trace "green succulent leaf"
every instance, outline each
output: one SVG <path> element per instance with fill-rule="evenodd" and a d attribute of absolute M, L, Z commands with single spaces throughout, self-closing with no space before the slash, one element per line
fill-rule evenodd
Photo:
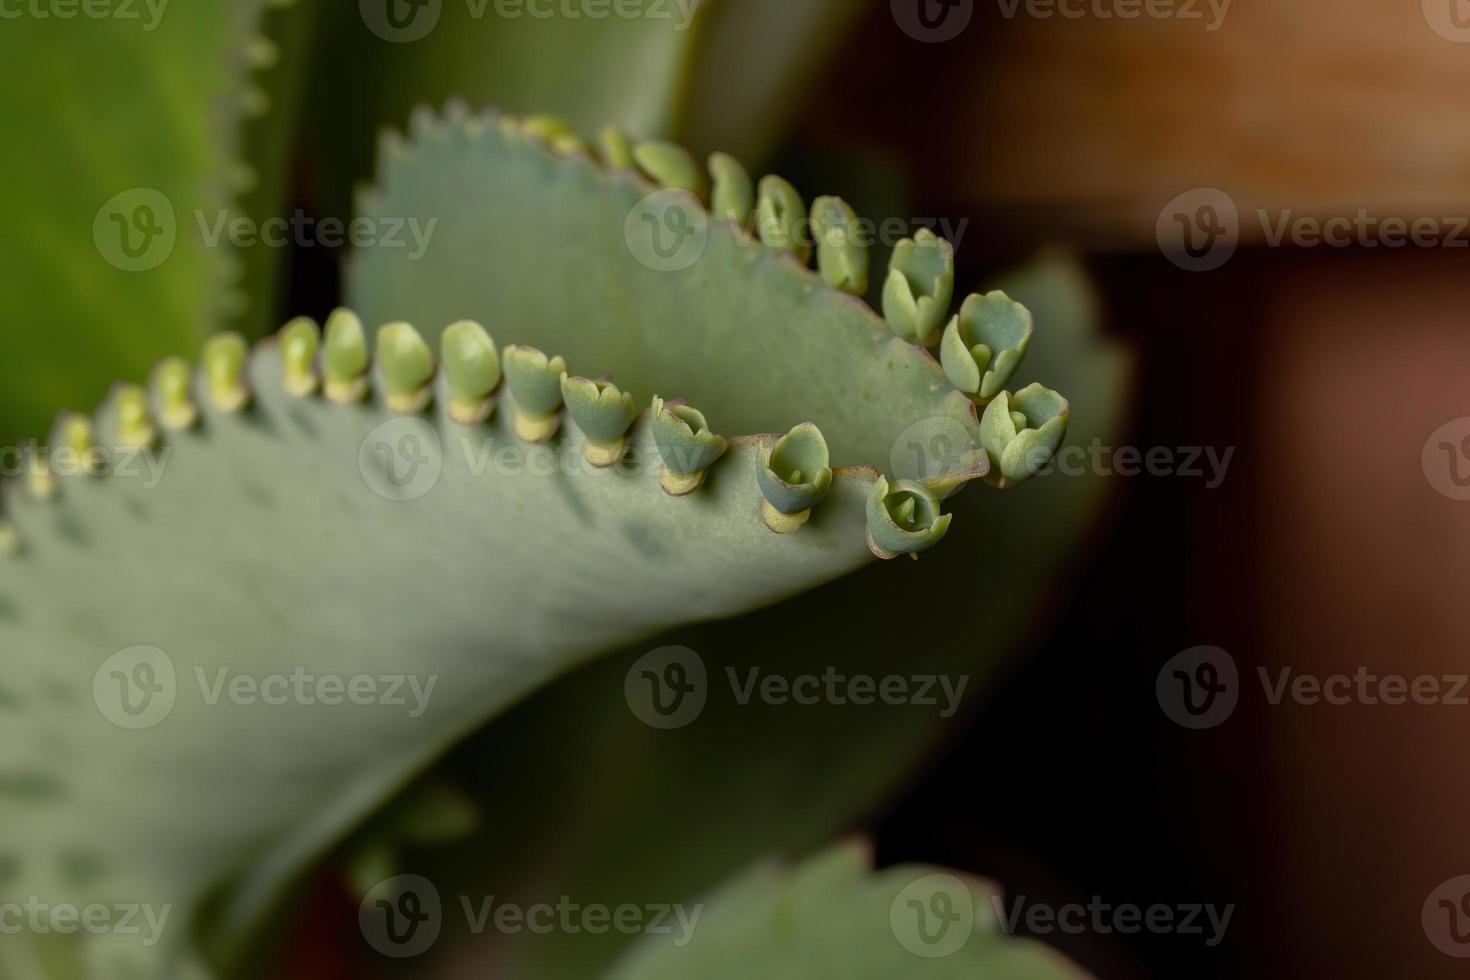
<path fill-rule="evenodd" d="M 774 175 L 768 175 L 759 182 L 756 210 L 756 229 L 761 241 L 770 248 L 792 253 L 803 266 L 810 258 L 811 246 L 805 205 L 799 192 L 785 179 Z"/>
<path fill-rule="evenodd" d="M 634 158 L 640 168 L 649 176 L 664 187 L 684 189 L 701 196 L 705 193 L 707 180 L 691 154 L 681 146 L 667 141 L 651 141 L 638 144 L 633 151 Z"/>
<path fill-rule="evenodd" d="M 114 452 L 110 475 L 59 473 L 50 500 L 8 486 L 4 503 L 22 547 L 0 570 L 0 643 L 13 652 L 0 711 L 0 817 L 25 850 L 0 846 L 0 864 L 16 869 L 0 896 L 44 894 L 52 901 L 119 897 L 173 908 L 178 923 L 156 947 L 130 947 L 144 975 L 161 976 L 205 915 L 227 961 L 244 925 L 258 922 L 291 877 L 468 730 L 582 659 L 675 622 L 729 615 L 849 571 L 865 562 L 863 506 L 876 475 L 870 470 L 839 470 L 804 548 L 768 532 L 758 518 L 757 439 L 733 439 L 695 506 L 671 500 L 660 486 L 657 448 L 646 415 L 626 435 L 629 457 L 655 463 L 607 470 L 567 465 L 557 452 L 580 455 L 590 443 L 573 416 L 560 447 L 525 447 L 503 415 L 467 428 L 449 414 L 448 380 L 441 375 L 428 415 L 401 415 L 392 400 L 419 379 L 417 343 L 397 329 L 382 340 L 380 357 L 405 357 L 413 369 L 379 364 L 375 397 L 351 407 L 288 393 L 286 353 L 277 340 L 259 347 L 236 372 L 201 366 L 193 383 L 209 393 L 192 428 L 159 430 L 141 388 L 121 386 L 97 415 L 98 444 L 151 450 L 128 458 Z M 345 692 L 361 677 L 379 684 L 410 677 L 418 700 L 348 703 Z M 281 698 L 263 677 L 335 676 L 335 686 Z M 88 855 L 88 876 L 72 874 L 73 853 Z M 238 679 L 261 685 L 242 701 Z"/>
<path fill-rule="evenodd" d="M 621 458 L 624 447 L 624 435 L 638 410 L 631 395 L 618 389 L 614 383 L 570 376 L 563 372 L 560 379 L 562 394 L 569 414 L 587 438 L 586 450 L 589 461 L 598 466 L 610 466 Z"/>
<path fill-rule="evenodd" d="M 386 392 L 386 402 L 396 411 L 407 413 L 420 411 L 425 407 L 430 396 L 429 385 L 434 373 L 434 357 L 427 344 L 417 330 L 409 322 L 388 323 L 379 329 L 376 346 L 378 361 Z"/>
<path fill-rule="evenodd" d="M 200 338 L 233 322 L 245 310 L 260 313 L 260 296 L 240 291 L 241 257 L 229 240 L 203 233 L 237 212 L 242 171 L 268 177 L 241 165 L 241 128 L 261 101 L 256 73 L 270 70 L 269 46 L 261 35 L 266 0 L 231 0 L 202 4 L 106 4 L 107 17 L 18 5 L 6 15 L 0 35 L 0 81 L 11 96 L 6 112 L 7 178 L 0 186 L 0 212 L 6 216 L 6 234 L 0 237 L 0 257 L 9 285 L 0 292 L 0 321 L 16 326 L 5 331 L 0 361 L 25 368 L 9 372 L 0 391 L 0 442 L 43 434 L 58 407 L 95 404 L 117 378 L 141 382 L 158 359 L 196 351 Z M 265 207 L 266 188 L 255 199 Z"/>
<path fill-rule="evenodd" d="M 385 155 L 380 183 L 361 197 L 365 216 L 437 218 L 431 242 L 416 259 L 404 249 L 367 249 L 356 254 L 348 270 L 349 299 L 369 322 L 407 321 L 423 326 L 472 318 L 499 334 L 501 323 L 519 325 L 524 342 L 597 366 L 641 402 L 659 391 L 677 391 L 732 433 L 786 432 L 794 420 L 810 419 L 830 443 L 832 466 L 887 465 L 904 432 L 925 419 L 949 420 L 978 446 L 978 414 L 972 402 L 949 384 L 935 358 L 898 338 L 863 304 L 827 286 L 816 274 L 760 246 L 733 223 L 709 220 L 701 205 L 682 191 L 661 190 L 632 172 L 611 170 L 583 156 L 559 156 L 506 132 L 497 114 L 449 118 L 419 117 L 417 137 Z M 512 400 L 531 416 L 547 416 L 558 408 L 560 369 L 509 348 L 503 356 Z M 979 465 L 953 473 L 945 492 L 984 471 Z M 664 264 L 651 245 L 673 250 L 674 264 Z M 648 201 L 673 202 L 668 212 L 650 213 Z"/>
<path fill-rule="evenodd" d="M 574 894 L 586 902 L 696 902 L 741 869 L 772 854 L 799 854 L 826 845 L 836 828 L 853 827 L 879 810 L 948 740 L 958 715 L 930 707 L 822 703 L 800 707 L 733 698 L 727 678 L 820 676 L 830 668 L 846 676 L 930 675 L 961 685 L 969 709 L 988 691 L 994 670 L 1046 629 L 1040 614 L 1054 609 L 1103 510 L 1109 484 L 1101 475 L 1047 472 L 1013 493 L 963 492 L 944 502 L 956 515 L 943 544 L 916 562 L 881 563 L 789 601 L 722 622 L 682 628 L 588 664 L 544 689 L 461 746 L 445 764 L 484 806 L 515 799 L 516 806 L 498 811 L 497 826 L 442 855 L 420 852 L 417 863 L 447 893 L 473 892 L 492 880 L 505 901 L 528 905 Z M 1124 349 L 1100 336 L 1096 301 L 1077 263 L 1053 255 L 995 284 L 1035 313 L 1046 340 L 1029 351 L 1027 367 L 1067 390 L 1074 408 L 1070 439 L 1115 444 L 1121 437 L 1132 362 Z M 462 932 L 440 940 L 482 970 L 530 976 L 601 976 L 629 942 L 625 936 L 529 937 L 491 942 Z M 653 728 L 629 710 L 622 687 L 650 650 L 670 645 L 697 652 L 709 681 L 709 697 L 695 721 L 673 731 Z M 854 609 L 893 610 L 896 573 L 906 594 L 942 594 L 961 579 L 984 593 L 984 624 L 958 643 L 950 620 L 919 615 L 853 616 Z M 567 724 L 584 734 L 588 751 L 567 756 Z M 522 789 L 556 770 L 555 784 L 528 798 Z M 512 758 L 495 751 L 504 744 L 518 747 Z M 845 747 L 840 754 L 824 750 L 836 740 Z"/>
<path fill-rule="evenodd" d="M 500 361 L 494 342 L 484 328 L 473 321 L 461 321 L 446 328 L 441 338 L 445 375 L 450 397 L 450 411 L 455 420 L 465 424 L 483 421 L 493 407 L 491 395 L 501 380 Z"/>
<path fill-rule="evenodd" d="M 607 980 L 743 980 L 750 977 L 789 980 L 841 977 L 845 980 L 956 980 L 985 977 L 1000 980 L 1078 980 L 1086 974 L 1042 943 L 1007 936 L 1000 928 L 996 911 L 999 895 L 989 883 L 930 866 L 904 865 L 873 873 L 867 848 L 854 843 L 836 846 L 789 869 L 769 864 L 751 870 L 697 909 L 698 918 L 686 910 L 685 927 L 673 936 L 647 936 L 609 975 Z"/>
<path fill-rule="evenodd" d="M 982 421 L 981 442 L 991 460 L 993 471 L 989 478 L 1001 485 L 1019 483 L 1035 475 L 1051 460 L 1065 435 L 1069 414 L 1069 403 L 1061 395 L 1034 382 L 1015 394 L 1002 392 L 987 406 Z"/>
<path fill-rule="evenodd" d="M 1033 330 L 1033 318 L 1027 309 L 998 290 L 982 295 L 973 293 L 965 299 L 958 314 L 950 321 L 941 343 L 941 362 L 950 381 L 980 404 L 986 404 L 1005 387 L 1021 362 L 1030 343 Z"/>
<path fill-rule="evenodd" d="M 562 377 L 567 373 L 567 362 L 559 355 L 550 357 L 534 347 L 516 346 L 507 349 L 505 360 L 507 384 L 514 402 L 514 415 L 517 435 L 525 441 L 540 442 L 550 437 L 559 426 L 558 412 L 563 403 Z"/>
<path fill-rule="evenodd" d="M 905 553 L 914 555 L 935 545 L 943 538 L 949 527 L 951 515 L 940 513 L 939 501 L 928 487 L 916 481 L 902 479 L 890 487 L 886 478 L 880 477 L 869 497 L 867 513 L 869 547 L 878 558 L 889 559 Z"/>
<path fill-rule="evenodd" d="M 368 380 L 366 374 L 369 364 L 369 356 L 365 331 L 358 316 L 350 310 L 338 309 L 329 316 L 325 328 L 323 363 L 326 395 L 332 400 L 341 403 L 359 402 L 366 393 Z"/>
<path fill-rule="evenodd" d="M 663 488 L 672 495 L 681 496 L 692 492 L 703 483 L 708 468 L 724 454 L 729 446 L 727 440 L 711 431 L 703 413 L 682 402 L 667 402 L 654 395 L 652 406 L 652 434 L 663 462 L 664 473 L 662 479 Z"/>
<path fill-rule="evenodd" d="M 754 191 L 751 179 L 743 165 L 731 155 L 720 152 L 711 154 L 708 162 L 713 184 L 711 213 L 744 228 L 748 225 L 754 206 Z"/>
<path fill-rule="evenodd" d="M 765 499 L 763 514 L 770 529 L 783 533 L 795 530 L 805 522 L 812 508 L 821 502 L 831 486 L 830 455 L 826 441 L 819 429 L 811 423 L 802 423 L 774 441 L 762 444 L 758 457 L 757 479 Z"/>
<path fill-rule="evenodd" d="M 838 197 L 822 196 L 813 203 L 811 219 L 813 235 L 817 246 L 817 264 L 823 278 L 830 286 L 861 297 L 868 291 L 869 245 L 860 239 L 857 216 L 850 207 Z"/>
<path fill-rule="evenodd" d="M 921 228 L 912 239 L 902 239 L 894 250 L 882 295 L 882 307 L 885 318 L 896 334 L 922 346 L 932 346 L 948 312 L 953 294 L 954 272 L 954 254 L 952 246 L 927 228 Z"/>
<path fill-rule="evenodd" d="M 599 142 L 603 160 L 611 169 L 629 170 L 635 166 L 635 162 L 632 144 L 626 133 L 616 126 L 608 125 L 601 130 Z"/>

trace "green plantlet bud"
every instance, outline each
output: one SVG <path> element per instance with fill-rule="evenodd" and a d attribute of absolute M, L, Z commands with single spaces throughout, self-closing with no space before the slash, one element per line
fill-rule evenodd
<path fill-rule="evenodd" d="M 392 841 L 384 834 L 376 833 L 356 846 L 346 857 L 344 871 L 347 885 L 358 902 L 364 900 L 378 884 L 399 874 L 401 870 L 400 856 Z"/>
<path fill-rule="evenodd" d="M 441 337 L 443 371 L 448 392 L 448 410 L 451 418 L 462 424 L 475 424 L 488 419 L 494 408 L 492 393 L 502 379 L 498 353 L 491 337 L 477 322 L 459 321 L 445 329 Z"/>
<path fill-rule="evenodd" d="M 434 359 L 429 347 L 417 330 L 408 323 L 396 322 L 382 326 L 378 331 L 376 342 L 377 363 L 385 389 L 385 401 L 392 410 L 406 414 L 422 411 L 429 403 L 431 396 L 429 384 L 434 375 Z"/>
<path fill-rule="evenodd" d="M 152 446 L 156 439 L 156 432 L 148 413 L 148 400 L 143 388 L 135 385 L 118 385 L 113 392 L 113 410 L 115 414 L 119 446 L 130 448 L 147 448 Z"/>
<path fill-rule="evenodd" d="M 796 426 L 772 445 L 762 445 L 757 458 L 757 481 L 763 495 L 762 516 L 767 526 L 778 533 L 788 533 L 796 530 L 809 519 L 811 510 L 826 496 L 832 481 L 828 446 L 820 430 L 813 423 L 807 422 Z"/>
<path fill-rule="evenodd" d="M 586 437 L 584 452 L 589 462 L 598 467 L 611 466 L 621 458 L 626 448 L 624 436 L 638 411 L 631 395 L 621 391 L 611 381 L 595 381 L 562 373 L 560 380 L 561 389 L 569 414 Z"/>
<path fill-rule="evenodd" d="M 323 356 L 323 371 L 325 379 L 325 393 L 330 400 L 343 404 L 360 402 L 366 394 L 368 386 L 367 371 L 369 360 L 365 332 L 357 314 L 345 309 L 337 309 L 326 320 Z"/>
<path fill-rule="evenodd" d="M 980 405 L 985 405 L 1003 389 L 1021 362 L 1032 337 L 1033 317 L 1027 308 L 1012 300 L 1003 291 L 993 291 L 984 295 L 972 294 L 965 299 L 958 314 L 952 318 L 944 333 L 940 348 L 941 362 L 947 377 L 954 386 Z"/>
<path fill-rule="evenodd" d="M 437 779 L 415 789 L 411 794 L 387 813 L 386 821 L 395 839 L 414 845 L 441 845 L 463 839 L 478 830 L 483 823 L 479 807 L 473 798 L 447 781 Z"/>
<path fill-rule="evenodd" d="M 693 492 L 705 481 L 708 468 L 726 452 L 728 445 L 724 438 L 712 432 L 703 413 L 681 402 L 667 402 L 655 395 L 652 404 L 651 428 L 654 441 L 662 460 L 661 487 L 671 496 L 682 496 Z"/>
<path fill-rule="evenodd" d="M 188 364 L 181 359 L 171 358 L 158 363 L 151 380 L 154 410 L 163 427 L 170 430 L 181 430 L 191 428 L 198 419 L 198 409 L 191 390 L 192 373 Z"/>
<path fill-rule="evenodd" d="M 57 488 L 56 479 L 50 467 L 47 455 L 31 445 L 25 452 L 27 488 L 36 499 L 45 500 L 54 498 Z"/>
<path fill-rule="evenodd" d="M 648 141 L 637 144 L 633 150 L 633 157 L 640 169 L 663 187 L 688 190 L 701 198 L 705 192 L 705 178 L 693 156 L 683 147 L 667 141 Z"/>
<path fill-rule="evenodd" d="M 279 342 L 282 355 L 285 391 L 296 397 L 305 397 L 316 391 L 319 381 L 316 365 L 316 357 L 321 345 L 320 333 L 315 322 L 310 317 L 298 317 L 286 324 L 280 332 Z"/>
<path fill-rule="evenodd" d="M 932 346 L 947 315 L 952 298 L 954 277 L 954 251 L 950 244 L 927 229 L 921 228 L 912 239 L 902 239 L 893 252 L 882 295 L 883 315 L 895 333 L 921 346 Z"/>
<path fill-rule="evenodd" d="M 862 296 L 868 289 L 869 247 L 861 238 L 857 216 L 845 202 L 833 195 L 816 198 L 811 211 L 811 224 L 817 247 L 817 265 L 822 278 L 831 286 L 846 293 Z"/>
<path fill-rule="evenodd" d="M 67 467 L 90 475 L 101 473 L 102 467 L 100 459 L 94 451 L 95 443 L 93 424 L 88 417 L 77 413 L 65 412 L 59 415 L 53 427 L 48 441 L 53 453 L 63 449 L 70 454 L 75 463 Z"/>
<path fill-rule="evenodd" d="M 730 221 L 743 228 L 747 228 L 754 205 L 754 191 L 751 178 L 740 162 L 731 155 L 721 152 L 715 152 L 708 159 L 708 167 L 713 179 L 711 210 L 715 217 Z"/>
<path fill-rule="evenodd" d="M 560 355 L 549 358 L 537 348 L 526 346 L 511 346 L 504 351 L 504 368 L 506 380 L 513 402 L 513 424 L 516 435 L 524 441 L 538 443 L 550 438 L 560 426 L 558 411 L 562 404 L 561 378 L 567 371 L 566 361 Z"/>
<path fill-rule="evenodd" d="M 917 558 L 917 553 L 935 545 L 945 536 L 952 516 L 940 513 L 939 501 L 931 490 L 918 481 L 900 480 L 891 487 L 886 478 L 880 476 L 868 499 L 866 508 L 868 545 L 873 554 L 880 559 L 891 559 L 906 553 Z"/>
<path fill-rule="evenodd" d="M 981 419 L 981 443 L 991 460 L 991 471 L 986 479 L 1002 489 L 1028 479 L 1049 462 L 1062 441 L 1068 420 L 1069 407 L 1066 399 L 1056 392 L 1034 383 L 1012 395 L 1003 391 L 990 402 Z"/>
<path fill-rule="evenodd" d="M 586 149 L 585 145 L 568 122 L 558 117 L 547 115 L 538 115 L 526 118 L 520 122 L 521 132 L 544 143 L 556 153 L 565 155 Z"/>
<path fill-rule="evenodd" d="M 600 130 L 600 143 L 603 160 L 609 168 L 619 170 L 633 170 L 635 163 L 631 140 L 622 130 L 615 126 L 609 125 Z"/>
<path fill-rule="evenodd" d="M 246 41 L 244 47 L 247 62 L 251 68 L 259 70 L 272 68 L 279 62 L 279 50 L 275 44 L 267 38 L 259 36 L 251 36 Z"/>
<path fill-rule="evenodd" d="M 206 342 L 203 353 L 203 362 L 211 404 L 221 411 L 232 412 L 242 409 L 249 402 L 249 392 L 243 375 L 248 354 L 246 342 L 239 334 L 230 332 L 215 335 Z"/>
<path fill-rule="evenodd" d="M 757 232 L 762 242 L 770 248 L 791 252 L 803 266 L 810 260 L 811 245 L 802 239 L 802 227 L 807 216 L 805 205 L 800 195 L 791 184 L 779 176 L 769 175 L 760 180 L 756 216 Z"/>

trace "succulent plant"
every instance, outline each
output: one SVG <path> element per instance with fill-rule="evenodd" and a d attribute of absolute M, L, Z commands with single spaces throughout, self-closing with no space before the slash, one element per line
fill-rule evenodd
<path fill-rule="evenodd" d="M 988 472 L 986 455 L 957 478 L 888 481 L 881 473 L 898 438 L 915 425 L 938 419 L 990 453 L 1008 483 L 1018 481 L 1015 445 L 1055 447 L 1066 420 L 1065 402 L 1036 385 L 990 403 L 984 424 L 930 355 L 817 274 L 777 234 L 751 238 L 738 221 L 710 223 L 702 254 L 680 271 L 648 269 L 626 239 L 627 219 L 656 187 L 632 170 L 600 164 L 562 128 L 451 109 L 443 119 L 419 113 L 412 142 L 388 142 L 381 186 L 363 196 L 363 213 L 442 215 L 436 248 L 412 263 L 386 249 L 361 252 L 351 272 L 351 299 L 376 330 L 373 360 L 360 316 L 339 309 L 324 331 L 300 317 L 253 350 L 235 333 L 211 338 L 195 373 L 168 359 L 144 389 L 121 385 L 88 427 L 67 416 L 52 448 L 158 449 L 167 476 L 149 487 L 119 461 L 97 477 L 39 461 L 48 479 L 5 487 L 5 533 L 15 570 L 0 591 L 0 638 L 19 654 L 0 719 L 29 733 L 0 749 L 0 800 L 27 853 L 0 853 L 0 866 L 15 869 L 3 890 L 90 897 L 124 895 L 176 906 L 182 925 L 156 948 L 79 939 L 104 976 L 118 956 L 151 971 L 195 957 L 191 936 L 209 935 L 214 957 L 229 962 L 293 878 L 463 733 L 575 663 L 675 624 L 737 613 L 850 572 L 871 558 L 918 552 L 935 544 L 950 526 L 939 499 Z M 269 716 L 189 693 L 194 679 L 347 665 L 364 677 L 400 671 L 409 649 L 419 676 L 443 679 L 413 718 L 369 711 L 320 738 L 317 713 L 287 703 Z M 561 445 L 587 455 L 593 471 L 538 467 L 525 454 L 562 430 Z M 770 176 L 762 182 L 765 215 L 782 224 L 803 213 L 794 189 Z M 665 182 L 706 187 L 667 146 L 637 162 Z M 160 822 L 157 809 L 116 810 L 117 799 L 189 800 L 177 821 Z M 579 377 L 526 340 L 612 372 L 618 384 Z M 654 399 L 652 413 L 637 414 L 634 397 L 676 387 L 702 408 Z M 713 186 L 738 218 L 738 182 L 727 164 Z M 511 411 L 489 411 L 503 366 Z M 515 229 L 539 224 L 542 248 L 526 249 Z M 714 436 L 703 412 L 751 435 Z M 202 784 L 196 759 L 233 778 Z M 500 357 L 482 322 L 515 343 Z M 385 867 L 382 847 L 366 849 L 365 867 Z M 740 307 L 710 304 L 709 295 L 741 295 Z M 461 257 L 496 255 L 467 275 Z M 922 261 L 905 252 L 893 260 L 911 273 Z M 41 754 L 72 760 L 62 775 Z M 624 456 L 659 464 L 608 467 Z M 490 657 L 477 638 L 496 635 Z"/>

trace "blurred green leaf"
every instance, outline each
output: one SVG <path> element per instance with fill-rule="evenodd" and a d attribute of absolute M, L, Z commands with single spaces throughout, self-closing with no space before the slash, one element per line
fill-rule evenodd
<path fill-rule="evenodd" d="M 665 934 L 648 933 L 606 980 L 743 980 L 754 976 L 768 980 L 1077 980 L 1085 974 L 1041 943 L 1005 936 L 995 908 L 999 894 L 989 884 L 932 867 L 902 866 L 872 873 L 866 849 L 852 842 L 832 848 L 788 870 L 764 865 L 742 876 L 708 903 L 677 907 Z"/>
<path fill-rule="evenodd" d="M 204 232 L 232 205 L 238 181 L 239 128 L 251 102 L 252 72 L 261 51 L 256 33 L 266 0 L 231 0 L 227 2 L 81 5 L 63 20 L 59 9 L 27 7 L 0 28 L 0 83 L 7 92 L 5 135 L 10 148 L 0 198 L 6 229 L 0 248 L 8 288 L 0 292 L 0 362 L 7 367 L 0 395 L 0 440 L 42 435 L 60 408 L 91 409 L 116 379 L 140 380 L 159 357 L 194 350 L 200 336 L 224 324 L 242 305 L 234 289 L 241 272 L 224 238 L 211 247 Z"/>

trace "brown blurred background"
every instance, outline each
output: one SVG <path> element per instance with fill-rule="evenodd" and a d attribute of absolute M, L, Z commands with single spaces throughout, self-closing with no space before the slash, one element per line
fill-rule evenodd
<path fill-rule="evenodd" d="M 1046 936 L 1101 977 L 1462 977 L 1467 965 L 1433 946 L 1420 917 L 1432 890 L 1469 869 L 1469 705 L 1269 704 L 1258 673 L 1452 675 L 1470 670 L 1459 602 L 1470 581 L 1470 504 L 1444 496 L 1425 473 L 1425 444 L 1443 424 L 1470 414 L 1470 234 L 1455 228 L 1470 211 L 1470 4 L 1236 0 L 1213 32 L 1208 4 L 1192 4 L 1204 19 L 1034 18 L 993 1 L 969 4 L 971 21 L 952 41 L 920 43 L 900 30 L 895 9 L 875 9 L 841 68 L 813 94 L 801 127 L 804 151 L 866 152 L 911 172 L 925 195 L 914 213 L 971 218 L 959 281 L 984 283 L 990 261 L 1056 241 L 1081 248 L 1098 278 L 1115 331 L 1136 342 L 1142 356 L 1133 446 L 1236 448 L 1221 487 L 1182 477 L 1116 477 L 1116 511 L 1097 548 L 1076 570 L 1076 601 L 912 798 L 875 819 L 884 861 L 924 859 L 974 869 L 1039 902 L 1236 903 L 1223 944 L 1177 935 Z M 1170 722 L 1155 699 L 1154 678 L 1170 656 L 1201 643 L 1226 648 L 1240 669 L 1240 705 L 1221 726 L 1192 732 Z M 1200 186 L 1222 189 L 1238 207 L 1241 248 L 1215 271 L 1185 272 L 1161 253 L 1154 228 L 1171 199 Z M 1281 217 L 1434 219 L 1442 244 L 1388 247 L 1368 234 L 1343 247 L 1267 242 L 1257 210 Z M 934 98 L 898 101 L 897 75 L 926 78 Z"/>

